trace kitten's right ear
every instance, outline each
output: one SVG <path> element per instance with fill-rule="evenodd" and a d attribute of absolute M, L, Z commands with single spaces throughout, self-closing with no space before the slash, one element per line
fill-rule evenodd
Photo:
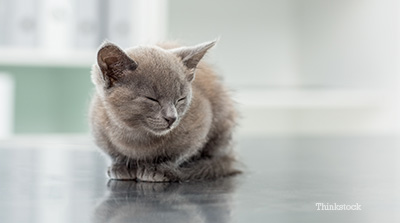
<path fill-rule="evenodd" d="M 111 87 L 114 83 L 116 81 L 122 77 L 124 73 L 124 71 L 129 70 L 133 71 L 138 67 L 137 63 L 128 56 L 124 51 L 114 44 L 109 42 L 105 42 L 100 48 L 97 55 L 97 62 L 102 74 L 103 79 L 107 88 Z"/>

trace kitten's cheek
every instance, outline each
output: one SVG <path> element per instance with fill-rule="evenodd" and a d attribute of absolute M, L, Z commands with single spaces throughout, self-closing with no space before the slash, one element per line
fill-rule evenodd
<path fill-rule="evenodd" d="M 179 107 L 178 107 L 177 111 L 178 109 L 178 116 L 180 116 L 186 112 L 188 109 L 190 107 L 185 104 L 183 105 Z"/>

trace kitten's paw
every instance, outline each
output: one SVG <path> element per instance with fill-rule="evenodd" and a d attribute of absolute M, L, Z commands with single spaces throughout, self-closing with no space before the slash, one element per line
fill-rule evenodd
<path fill-rule="evenodd" d="M 107 174 L 110 179 L 119 180 L 135 180 L 136 178 L 136 171 L 129 169 L 126 166 L 122 165 L 113 165 L 108 168 Z"/>
<path fill-rule="evenodd" d="M 141 181 L 150 182 L 168 182 L 172 180 L 168 177 L 162 172 L 155 170 L 147 168 L 140 168 L 137 173 L 137 180 Z"/>

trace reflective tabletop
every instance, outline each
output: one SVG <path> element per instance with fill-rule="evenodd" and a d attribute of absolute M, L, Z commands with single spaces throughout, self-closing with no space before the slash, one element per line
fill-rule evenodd
<path fill-rule="evenodd" d="M 238 154 L 244 165 L 244 173 L 238 176 L 205 182 L 173 183 L 151 183 L 127 181 L 109 181 L 105 175 L 108 160 L 99 153 L 89 139 L 63 138 L 52 140 L 38 140 L 34 138 L 20 138 L 0 142 L 0 222 L 31 222 L 38 223 L 91 222 L 95 223 L 110 222 L 302 222 L 400 222 L 400 140 L 392 137 L 371 137 L 267 138 L 243 137 L 237 140 Z"/>

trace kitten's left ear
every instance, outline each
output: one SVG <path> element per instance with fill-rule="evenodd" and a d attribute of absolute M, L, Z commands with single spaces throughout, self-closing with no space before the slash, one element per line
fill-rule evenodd
<path fill-rule="evenodd" d="M 216 44 L 217 40 L 213 40 L 215 41 L 207 42 L 195 46 L 189 47 L 182 47 L 170 50 L 179 57 L 182 61 L 185 66 L 191 71 L 188 77 L 188 80 L 191 81 L 194 79 L 194 72 L 196 67 L 207 51 L 211 48 Z"/>

